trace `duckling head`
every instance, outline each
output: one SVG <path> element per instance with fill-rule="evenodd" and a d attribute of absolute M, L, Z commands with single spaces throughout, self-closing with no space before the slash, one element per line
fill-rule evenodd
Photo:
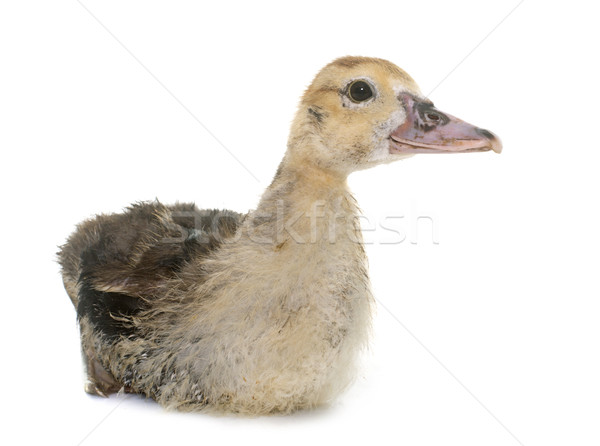
<path fill-rule="evenodd" d="M 417 84 L 406 72 L 386 60 L 362 57 L 343 57 L 330 63 L 319 72 L 302 97 L 292 128 L 288 144 L 287 161 L 297 165 L 310 166 L 344 175 L 379 164 L 406 158 L 419 153 L 451 153 L 493 151 L 499 153 L 502 147 L 499 138 L 491 132 L 467 123 L 435 108 L 432 102 L 422 94 Z"/>

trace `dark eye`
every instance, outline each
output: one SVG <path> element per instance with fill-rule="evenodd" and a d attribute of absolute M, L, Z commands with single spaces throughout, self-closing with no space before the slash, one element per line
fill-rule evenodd
<path fill-rule="evenodd" d="M 358 80 L 358 81 L 353 82 L 350 86 L 348 90 L 348 95 L 351 100 L 355 102 L 363 102 L 367 100 L 373 96 L 373 92 L 369 84 L 363 81 Z"/>

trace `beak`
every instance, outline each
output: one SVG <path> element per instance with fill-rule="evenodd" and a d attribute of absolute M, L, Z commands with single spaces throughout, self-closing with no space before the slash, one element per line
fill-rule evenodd
<path fill-rule="evenodd" d="M 403 104 L 407 115 L 405 122 L 392 132 L 390 136 L 390 153 L 453 153 L 493 151 L 500 154 L 502 146 L 500 139 L 490 131 L 476 127 L 457 118 L 437 110 L 430 101 L 419 99 L 407 93 L 402 93 L 399 98 Z"/>

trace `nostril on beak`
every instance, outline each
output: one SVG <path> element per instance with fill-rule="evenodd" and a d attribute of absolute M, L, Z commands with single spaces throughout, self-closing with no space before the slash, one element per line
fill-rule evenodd
<path fill-rule="evenodd" d="M 491 140 L 496 139 L 496 136 L 494 134 L 487 130 L 480 128 L 476 128 L 475 131 L 480 135 L 486 138 Z"/>

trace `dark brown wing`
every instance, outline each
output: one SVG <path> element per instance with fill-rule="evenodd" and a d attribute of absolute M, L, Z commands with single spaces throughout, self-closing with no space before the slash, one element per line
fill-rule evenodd
<path fill-rule="evenodd" d="M 180 204 L 165 206 L 156 201 L 151 203 L 141 203 L 131 206 L 122 214 L 102 215 L 81 224 L 59 252 L 59 261 L 62 265 L 65 286 L 77 310 L 79 317 L 87 317 L 94 327 L 110 339 L 133 335 L 133 328 L 127 322 L 128 318 L 151 305 L 152 300 L 165 291 L 165 285 L 192 259 L 206 255 L 219 246 L 223 240 L 233 235 L 244 215 L 229 211 L 199 210 L 192 204 Z"/>

